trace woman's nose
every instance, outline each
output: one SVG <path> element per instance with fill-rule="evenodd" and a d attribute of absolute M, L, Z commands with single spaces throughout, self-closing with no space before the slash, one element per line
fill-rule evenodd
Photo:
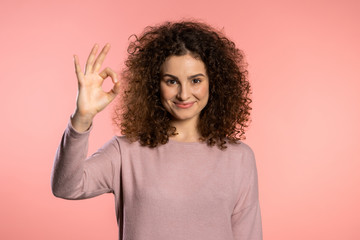
<path fill-rule="evenodd" d="M 187 85 L 189 84 L 182 84 L 184 85 L 180 85 L 178 91 L 177 98 L 182 101 L 185 101 L 190 98 L 190 93 L 191 91 Z"/>

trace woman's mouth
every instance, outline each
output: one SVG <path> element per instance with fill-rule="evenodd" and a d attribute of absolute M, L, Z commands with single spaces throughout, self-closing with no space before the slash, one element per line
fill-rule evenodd
<path fill-rule="evenodd" d="M 190 108 L 194 103 L 195 102 L 190 102 L 188 103 L 175 103 L 176 106 L 180 108 L 187 109 L 185 108 Z"/>

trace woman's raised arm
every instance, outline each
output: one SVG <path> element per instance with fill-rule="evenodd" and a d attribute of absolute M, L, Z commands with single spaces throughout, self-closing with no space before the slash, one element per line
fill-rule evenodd
<path fill-rule="evenodd" d="M 75 68 L 78 82 L 78 90 L 76 108 L 66 129 L 56 153 L 51 178 L 51 185 L 53 194 L 58 197 L 69 199 L 79 199 L 93 197 L 104 193 L 113 191 L 113 185 L 114 173 L 119 172 L 114 169 L 119 169 L 119 162 L 116 156 L 120 157 L 117 143 L 114 139 L 86 160 L 88 149 L 88 140 L 92 121 L 95 115 L 102 110 L 113 100 L 120 90 L 117 75 L 112 69 L 106 67 L 103 71 L 99 72 L 106 55 L 110 49 L 110 45 L 106 44 L 98 56 L 96 56 L 99 45 L 95 44 L 90 54 L 86 63 L 84 74 L 81 69 L 78 57 L 74 55 Z M 103 91 L 102 86 L 103 82 L 107 77 L 111 78 L 114 85 L 112 89 L 108 92 Z"/>

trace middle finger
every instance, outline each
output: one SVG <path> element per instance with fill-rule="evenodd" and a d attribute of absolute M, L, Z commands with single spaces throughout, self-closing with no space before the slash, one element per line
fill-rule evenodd
<path fill-rule="evenodd" d="M 98 72 L 99 71 L 104 60 L 106 55 L 108 52 L 110 48 L 110 44 L 108 42 L 103 48 L 102 50 L 95 61 L 95 63 L 94 63 L 92 71 L 94 72 Z"/>

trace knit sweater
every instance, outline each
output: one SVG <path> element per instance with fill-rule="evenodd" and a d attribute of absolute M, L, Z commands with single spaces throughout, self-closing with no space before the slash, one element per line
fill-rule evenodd
<path fill-rule="evenodd" d="M 153 148 L 142 146 L 137 142 L 130 143 L 125 136 L 115 136 L 95 153 L 88 157 L 88 141 L 92 126 L 88 131 L 81 133 L 76 131 L 69 122 L 56 153 L 51 180 L 53 194 L 57 197 L 68 199 L 83 199 L 90 198 L 106 193 L 113 193 L 115 198 L 115 205 L 117 221 L 119 228 L 119 240 L 262 240 L 262 229 L 261 216 L 258 195 L 258 182 L 256 164 L 253 151 L 250 147 L 241 141 L 236 144 L 227 143 L 227 150 L 220 150 L 217 146 L 211 147 L 201 142 L 180 142 L 171 140 L 166 144 Z"/>

